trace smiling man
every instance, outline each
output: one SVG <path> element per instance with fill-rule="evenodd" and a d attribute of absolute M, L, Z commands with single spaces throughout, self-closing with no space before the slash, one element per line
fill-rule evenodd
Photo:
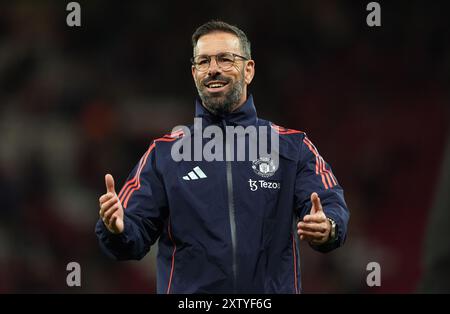
<path fill-rule="evenodd" d="M 200 29 L 193 35 L 194 52 L 194 56 L 191 60 L 192 64 L 192 74 L 200 97 L 204 106 L 212 113 L 216 115 L 221 115 L 228 114 L 240 107 L 247 100 L 247 87 L 252 81 L 255 71 L 254 67 L 255 63 L 251 58 L 250 45 L 244 33 L 236 28 L 235 33 L 223 32 L 218 32 L 215 28 L 215 24 L 211 23 Z"/>
<path fill-rule="evenodd" d="M 223 136 L 214 136 L 215 149 L 227 151 L 225 160 L 190 160 L 175 161 L 170 153 L 173 145 L 190 139 L 196 132 L 175 131 L 153 141 L 117 195 L 113 178 L 110 174 L 105 175 L 106 193 L 99 198 L 100 218 L 96 226 L 96 231 L 101 247 L 110 256 L 118 260 L 141 259 L 158 239 L 157 278 L 157 293 L 300 293 L 299 240 L 308 241 L 312 248 L 321 252 L 328 252 L 342 245 L 345 241 L 349 214 L 343 195 L 343 191 L 333 173 L 316 148 L 303 132 L 278 126 L 257 116 L 252 96 L 246 91 L 255 74 L 255 63 L 251 57 L 250 43 L 244 33 L 236 27 L 220 21 L 211 21 L 199 27 L 193 35 L 192 75 L 200 97 L 196 101 L 196 118 L 201 120 L 202 127 L 221 130 L 228 135 L 230 128 L 253 128 L 259 133 L 265 128 L 276 137 L 277 160 L 258 152 L 257 157 L 235 162 L 235 155 L 249 147 L 252 137 L 247 133 L 240 133 L 241 141 L 223 143 Z M 266 146 L 274 147 L 274 141 L 257 135 L 257 141 L 267 141 Z M 207 139 L 201 138 L 199 149 L 211 144 Z M 192 131 L 194 126 L 185 128 Z"/>

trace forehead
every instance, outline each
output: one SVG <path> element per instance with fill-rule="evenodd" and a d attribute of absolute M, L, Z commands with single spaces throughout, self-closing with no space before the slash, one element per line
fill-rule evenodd
<path fill-rule="evenodd" d="M 233 34 L 222 32 L 214 32 L 201 36 L 197 42 L 196 49 L 196 55 L 214 55 L 218 53 L 225 52 L 232 52 L 238 54 L 240 53 L 240 45 L 239 40 L 237 36 Z"/>

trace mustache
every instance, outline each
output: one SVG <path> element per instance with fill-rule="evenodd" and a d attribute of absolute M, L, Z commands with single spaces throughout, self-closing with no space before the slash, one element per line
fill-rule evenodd
<path fill-rule="evenodd" d="M 204 85 L 207 85 L 209 82 L 214 81 L 222 81 L 227 83 L 231 82 L 229 81 L 231 80 L 219 74 L 216 75 L 208 77 L 202 81 L 203 86 Z"/>

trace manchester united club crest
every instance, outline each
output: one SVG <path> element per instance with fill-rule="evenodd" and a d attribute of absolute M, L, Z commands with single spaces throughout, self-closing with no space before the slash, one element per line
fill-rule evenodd
<path fill-rule="evenodd" d="M 267 178 L 273 176 L 277 169 L 277 167 L 274 162 L 270 157 L 260 157 L 260 158 L 253 161 L 252 164 L 252 168 L 256 174 L 257 174 L 265 178 Z"/>

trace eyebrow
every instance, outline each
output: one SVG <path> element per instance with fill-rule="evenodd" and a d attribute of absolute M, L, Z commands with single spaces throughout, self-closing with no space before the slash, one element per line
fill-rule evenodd
<path fill-rule="evenodd" d="M 228 53 L 238 55 L 240 54 L 229 51 L 222 51 L 224 52 L 220 52 L 215 54 L 199 54 L 194 57 L 206 57 L 218 55 Z"/>

